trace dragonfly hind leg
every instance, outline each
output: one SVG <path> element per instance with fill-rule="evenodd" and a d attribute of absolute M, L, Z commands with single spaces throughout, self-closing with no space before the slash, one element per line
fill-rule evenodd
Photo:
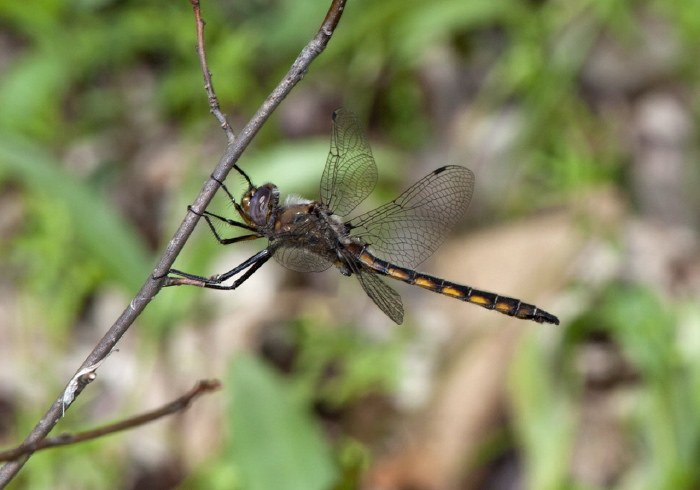
<path fill-rule="evenodd" d="M 233 269 L 225 273 L 207 278 L 207 277 L 195 275 L 183 272 L 176 269 L 171 269 L 167 272 L 181 277 L 166 277 L 164 287 L 183 285 L 192 285 L 211 289 L 228 290 L 232 290 L 238 287 L 268 261 L 272 255 L 268 249 L 264 249 Z M 222 283 L 245 270 L 245 272 L 230 285 L 222 285 Z"/>

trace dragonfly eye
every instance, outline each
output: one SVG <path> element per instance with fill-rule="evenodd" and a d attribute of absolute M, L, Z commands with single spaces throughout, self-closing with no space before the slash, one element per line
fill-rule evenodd
<path fill-rule="evenodd" d="M 266 225 L 270 215 L 271 205 L 271 200 L 270 200 L 272 192 L 270 188 L 266 187 L 259 187 L 250 198 L 249 209 L 250 216 L 255 223 L 261 226 Z"/>

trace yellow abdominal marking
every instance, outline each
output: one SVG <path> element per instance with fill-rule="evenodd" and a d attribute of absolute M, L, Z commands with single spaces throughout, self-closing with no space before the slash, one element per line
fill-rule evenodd
<path fill-rule="evenodd" d="M 360 261 L 369 266 L 373 265 L 375 261 L 373 257 L 369 254 L 365 252 L 362 252 L 359 257 Z"/>
<path fill-rule="evenodd" d="M 464 296 L 464 294 L 459 290 L 455 288 L 448 286 L 443 288 L 441 292 L 444 294 L 455 297 L 459 297 L 460 298 Z"/>
<path fill-rule="evenodd" d="M 474 295 L 474 294 L 468 299 L 472 302 L 481 305 L 486 305 L 490 304 L 490 303 L 488 299 L 482 296 Z"/>
<path fill-rule="evenodd" d="M 415 279 L 415 285 L 426 288 L 431 288 L 435 286 L 434 282 L 428 279 L 419 277 Z"/>
<path fill-rule="evenodd" d="M 389 271 L 390 275 L 398 279 L 408 280 L 409 276 L 405 271 L 399 269 L 393 268 L 389 268 Z"/>
<path fill-rule="evenodd" d="M 495 305 L 495 309 L 499 310 L 497 311 L 509 312 L 512 310 L 512 306 L 505 303 L 498 303 Z"/>

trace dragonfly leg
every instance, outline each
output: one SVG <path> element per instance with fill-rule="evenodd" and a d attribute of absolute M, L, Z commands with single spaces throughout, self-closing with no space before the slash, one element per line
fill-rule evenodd
<path fill-rule="evenodd" d="M 176 269 L 171 269 L 167 272 L 181 277 L 167 277 L 164 286 L 191 285 L 207 288 L 229 290 L 237 288 L 265 263 L 272 255 L 269 249 L 264 249 L 226 273 L 207 278 L 207 277 L 195 275 L 183 272 Z M 228 286 L 220 284 L 246 269 L 245 273 L 232 284 Z"/>
<path fill-rule="evenodd" d="M 220 242 L 222 242 L 211 220 L 211 218 L 217 219 L 231 226 L 245 229 L 251 231 L 257 231 L 257 228 L 234 220 L 229 219 L 207 211 L 200 213 L 196 211 L 190 206 L 188 206 L 188 210 L 199 216 L 204 218 L 207 222 L 212 231 Z"/>
<path fill-rule="evenodd" d="M 213 217 L 222 221 L 230 225 L 237 226 L 252 231 L 257 231 L 255 228 L 221 217 L 212 213 L 207 212 L 203 216 L 215 237 L 219 243 L 226 245 L 244 241 L 258 239 L 264 236 L 258 233 L 257 233 L 229 238 L 222 238 L 216 229 L 211 219 Z"/>
<path fill-rule="evenodd" d="M 216 285 L 205 286 L 213 289 L 230 290 L 236 289 L 238 287 L 250 277 L 272 256 L 269 252 L 268 254 L 262 257 L 252 264 L 248 270 L 240 277 L 233 282 L 230 286 L 226 286 Z M 267 250 L 262 251 L 267 253 Z"/>
<path fill-rule="evenodd" d="M 213 180 L 217 182 L 227 195 L 230 200 L 241 217 L 245 217 L 245 213 L 243 209 L 236 200 L 232 193 L 229 190 L 225 184 L 221 181 L 212 176 Z M 234 165 L 237 171 L 243 176 L 250 186 L 253 186 L 248 176 L 244 172 Z"/>
<path fill-rule="evenodd" d="M 210 229 L 218 241 L 222 244 L 226 245 L 242 241 L 255 239 L 263 237 L 259 234 L 254 234 L 225 239 L 220 236 L 212 221 L 212 218 L 217 219 L 229 225 L 245 229 L 251 231 L 257 231 L 257 229 L 249 225 L 232 220 L 226 218 L 207 211 L 203 213 L 199 213 L 190 206 L 188 206 L 188 209 L 195 214 L 205 219 Z"/>

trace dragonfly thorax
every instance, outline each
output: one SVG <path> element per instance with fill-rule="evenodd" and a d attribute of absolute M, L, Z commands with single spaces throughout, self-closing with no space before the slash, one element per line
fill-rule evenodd
<path fill-rule="evenodd" d="M 278 188 L 273 184 L 269 183 L 259 187 L 251 187 L 244 195 L 241 201 L 241 206 L 244 212 L 244 219 L 251 225 L 262 227 L 267 225 L 274 219 L 274 215 L 279 206 L 279 200 L 280 194 Z"/>

